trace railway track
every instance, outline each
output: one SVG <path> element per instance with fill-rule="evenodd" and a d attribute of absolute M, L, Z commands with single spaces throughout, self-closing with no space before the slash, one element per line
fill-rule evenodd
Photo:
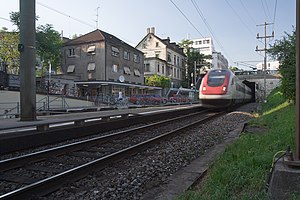
<path fill-rule="evenodd" d="M 195 113 L 138 127 L 131 129 L 99 137 L 78 142 L 57 147 L 21 156 L 0 161 L 0 199 L 9 199 L 13 198 L 18 199 L 23 198 L 28 198 L 34 196 L 41 196 L 51 192 L 57 189 L 66 183 L 77 180 L 86 176 L 92 171 L 103 169 L 114 162 L 123 159 L 140 151 L 156 143 L 193 126 L 211 119 L 223 113 L 203 111 Z M 194 118 L 192 123 L 184 121 L 192 117 Z"/>

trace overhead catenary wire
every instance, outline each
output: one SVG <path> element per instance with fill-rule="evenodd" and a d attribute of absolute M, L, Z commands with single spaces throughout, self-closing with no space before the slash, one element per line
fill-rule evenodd
<path fill-rule="evenodd" d="M 253 24 L 257 24 L 256 23 L 254 19 L 251 15 L 250 13 L 245 5 L 242 0 L 240 0 L 240 2 L 243 8 L 244 9 L 251 20 Z"/>
<path fill-rule="evenodd" d="M 277 9 L 277 0 L 275 2 L 274 14 L 273 17 L 273 24 L 272 28 L 273 30 L 271 31 L 274 31 L 275 22 Z"/>
<path fill-rule="evenodd" d="M 42 3 L 38 2 L 37 3 L 37 4 L 46 8 L 62 15 L 78 22 L 87 26 L 94 28 L 95 26 L 81 20 L 77 18 L 71 16 L 63 12 L 53 8 Z"/>
<path fill-rule="evenodd" d="M 202 12 L 197 3 L 193 0 L 191 0 L 192 3 L 196 10 L 198 14 L 201 18 L 204 23 L 208 29 L 215 41 L 217 42 L 221 49 L 231 62 L 233 62 L 233 61 L 229 55 L 225 50 L 223 46 L 219 40 L 218 40 L 211 27 L 204 16 L 203 12 Z"/>
<path fill-rule="evenodd" d="M 175 7 L 184 17 L 190 24 L 191 25 L 192 25 L 195 30 L 200 34 L 200 36 L 204 38 L 204 36 L 202 34 L 197 28 L 188 18 L 183 12 L 184 11 L 180 11 L 182 10 L 172 1 L 174 0 L 170 0 L 170 1 Z"/>
<path fill-rule="evenodd" d="M 10 20 L 2 17 L 0 17 L 0 19 L 7 21 L 11 22 L 10 21 Z"/>
<path fill-rule="evenodd" d="M 244 26 L 250 33 L 252 35 L 254 35 L 254 33 L 246 24 L 242 19 L 238 13 L 237 12 L 228 1 L 229 0 L 225 0 L 225 1 L 233 11 L 235 14 L 239 19 Z"/>

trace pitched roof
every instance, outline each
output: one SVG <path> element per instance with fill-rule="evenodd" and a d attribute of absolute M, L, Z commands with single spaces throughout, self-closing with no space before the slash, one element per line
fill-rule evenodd
<path fill-rule="evenodd" d="M 136 47 L 138 46 L 150 35 L 155 37 L 167 46 L 167 48 L 168 48 L 184 56 L 185 56 L 184 51 L 183 53 L 183 48 L 182 48 L 174 42 L 170 43 L 170 39 L 169 37 L 166 39 L 162 39 L 154 34 L 152 33 L 148 33 L 136 46 Z"/>
<path fill-rule="evenodd" d="M 92 42 L 105 40 L 104 36 L 103 35 L 99 29 L 96 30 L 91 32 L 84 35 L 78 37 L 74 39 L 72 39 L 68 41 L 64 44 L 65 46 L 72 45 L 80 44 L 84 43 L 88 43 Z"/>
<path fill-rule="evenodd" d="M 128 44 L 116 37 L 110 34 L 98 29 L 95 30 L 91 32 L 74 39 L 70 40 L 65 43 L 64 42 L 64 46 L 76 45 L 102 41 L 108 41 L 117 45 L 122 44 L 128 48 L 131 48 L 142 53 L 142 52 Z"/>

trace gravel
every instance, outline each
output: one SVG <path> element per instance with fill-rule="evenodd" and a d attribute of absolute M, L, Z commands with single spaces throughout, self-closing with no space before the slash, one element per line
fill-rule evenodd
<path fill-rule="evenodd" d="M 253 117 L 251 113 L 256 112 L 257 104 L 252 103 L 243 106 L 235 111 L 199 126 L 155 146 L 149 148 L 130 158 L 121 161 L 101 171 L 92 173 L 87 177 L 76 182 L 74 182 L 47 196 L 38 199 L 104 199 L 128 199 L 132 200 L 137 199 L 141 199 L 143 195 L 152 188 L 167 183 L 169 177 L 181 168 L 186 166 L 214 145 L 221 143 L 226 135 L 237 128 L 242 123 L 244 123 Z"/>

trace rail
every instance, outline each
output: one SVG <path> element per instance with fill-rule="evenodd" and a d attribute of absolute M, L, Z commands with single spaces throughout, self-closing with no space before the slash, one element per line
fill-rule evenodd
<path fill-rule="evenodd" d="M 140 140 L 137 144 L 133 144 L 128 147 L 123 148 L 113 152 L 107 155 L 103 155 L 93 160 L 75 167 L 59 173 L 50 177 L 40 180 L 36 183 L 32 183 L 24 187 L 0 196 L 0 198 L 6 199 L 7 198 L 29 198 L 33 195 L 42 195 L 50 192 L 62 186 L 65 182 L 77 180 L 86 176 L 92 171 L 100 170 L 115 162 L 128 157 L 137 153 L 154 144 L 174 135 L 183 133 L 185 129 L 187 129 L 193 126 L 198 125 L 220 115 L 222 113 L 210 113 L 193 122 L 175 129 L 168 132 L 159 133 L 159 134 L 141 141 Z M 1 162 L 1 170 L 5 170 L 10 169 L 10 166 L 22 166 L 24 163 L 28 163 L 23 156 L 20 164 L 13 160 L 8 161 L 12 163 Z M 67 150 L 65 149 L 63 150 L 55 147 L 55 155 L 60 154 L 61 156 L 61 152 L 56 152 L 62 150 L 62 152 L 78 150 L 78 148 L 83 148 L 77 146 L 79 145 L 85 147 L 88 145 L 76 143 L 74 147 L 71 147 L 71 145 L 66 145 Z M 113 141 L 106 136 L 104 137 L 87 140 L 87 142 L 95 144 L 99 143 L 98 139 L 99 140 L 105 139 L 105 141 Z M 124 137 L 125 132 L 131 135 L 136 135 L 131 132 L 138 130 L 140 128 L 136 128 L 132 130 L 123 131 L 118 134 Z M 142 129 L 148 128 L 152 129 L 152 125 L 145 125 Z M 43 150 L 42 154 L 47 154 L 49 157 L 49 152 Z M 43 155 L 38 155 L 38 161 L 43 158 Z M 111 135 L 112 137 L 116 137 L 117 133 Z M 165 121 L 160 123 L 165 123 L 170 120 Z M 31 156 L 28 158 L 33 161 Z M 176 120 L 180 120 L 179 116 Z M 38 154 L 36 152 L 34 156 Z"/>

